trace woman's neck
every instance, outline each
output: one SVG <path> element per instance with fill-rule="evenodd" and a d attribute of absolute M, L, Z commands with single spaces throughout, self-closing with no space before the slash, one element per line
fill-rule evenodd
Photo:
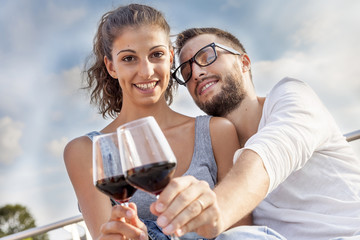
<path fill-rule="evenodd" d="M 107 132 L 112 132 L 116 131 L 117 127 L 128 122 L 141 118 L 149 116 L 153 116 L 156 120 L 162 129 L 168 127 L 168 126 L 176 113 L 169 107 L 165 101 L 156 104 L 143 106 L 136 106 L 127 104 L 122 107 L 121 111 L 115 119 L 107 126 L 103 130 Z"/>

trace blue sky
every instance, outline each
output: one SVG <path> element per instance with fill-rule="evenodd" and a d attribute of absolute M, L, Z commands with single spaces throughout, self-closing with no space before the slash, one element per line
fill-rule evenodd
<path fill-rule="evenodd" d="M 147 3 L 163 12 L 172 28 L 172 35 L 189 27 L 214 26 L 230 31 L 242 41 L 252 61 L 253 80 L 259 95 L 265 96 L 272 86 L 283 77 L 288 76 L 300 79 L 312 86 L 332 114 L 344 133 L 360 129 L 360 26 L 360 1 L 354 0 L 343 1 L 339 0 L 295 0 L 291 1 L 281 0 L 265 1 L 223 0 L 225 1 L 207 0 L 112 1 L 70 0 L 59 1 L 51 0 L 1 0 L 0 5 L 0 138 L 0 206 L 9 203 L 19 203 L 28 207 L 39 225 L 59 220 L 78 214 L 75 195 L 63 164 L 62 154 L 65 144 L 70 140 L 93 130 L 99 130 L 109 122 L 97 114 L 96 108 L 90 106 L 87 95 L 79 90 L 83 65 L 92 48 L 92 40 L 99 20 L 102 14 L 116 6 L 132 2 Z M 185 88 L 180 87 L 173 106 L 175 110 L 191 116 L 202 114 L 193 103 Z M 356 142 L 352 144 L 360 157 L 360 144 Z"/>

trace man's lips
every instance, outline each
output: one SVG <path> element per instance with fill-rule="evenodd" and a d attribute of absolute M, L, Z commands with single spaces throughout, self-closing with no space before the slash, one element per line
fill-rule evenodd
<path fill-rule="evenodd" d="M 214 78 L 208 79 L 206 79 L 201 82 L 197 87 L 197 92 L 199 96 L 203 94 L 218 82 L 218 79 Z"/>

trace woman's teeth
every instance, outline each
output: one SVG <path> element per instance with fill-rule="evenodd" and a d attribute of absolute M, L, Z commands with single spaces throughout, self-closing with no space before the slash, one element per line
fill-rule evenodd
<path fill-rule="evenodd" d="M 153 89 L 155 86 L 157 82 L 151 82 L 153 83 L 141 84 L 135 84 L 135 86 L 143 90 Z"/>

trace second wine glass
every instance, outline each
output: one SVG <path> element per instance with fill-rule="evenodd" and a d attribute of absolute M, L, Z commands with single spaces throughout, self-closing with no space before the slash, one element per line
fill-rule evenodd
<path fill-rule="evenodd" d="M 176 158 L 165 136 L 153 116 L 150 116 L 133 121 L 120 126 L 117 130 L 119 141 L 119 148 L 125 176 L 127 181 L 133 186 L 142 190 L 158 196 L 170 181 L 175 171 L 176 165 Z M 172 235 L 171 239 L 177 240 L 178 238 Z"/>
<path fill-rule="evenodd" d="M 119 148 L 125 176 L 127 181 L 132 185 L 144 191 L 157 195 L 161 193 L 161 192 L 169 182 L 175 170 L 176 164 L 176 159 L 174 154 L 164 135 L 159 126 L 153 117 L 146 117 L 125 124 L 119 127 L 117 130 L 119 141 Z"/>

